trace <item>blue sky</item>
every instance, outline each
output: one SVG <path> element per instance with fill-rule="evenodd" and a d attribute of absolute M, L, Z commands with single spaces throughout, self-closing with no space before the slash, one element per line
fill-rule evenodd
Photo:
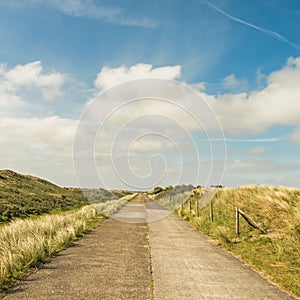
<path fill-rule="evenodd" d="M 226 171 L 222 183 L 228 185 L 251 184 L 274 184 L 300 187 L 300 161 L 299 157 L 300 131 L 300 104 L 298 82 L 300 78 L 300 23 L 300 3 L 296 0 L 274 0 L 258 1 L 216 0 L 212 1 L 192 0 L 136 1 L 132 0 L 114 1 L 82 0 L 54 1 L 46 0 L 0 1 L 0 118 L 2 167 L 43 177 L 61 185 L 77 185 L 72 164 L 72 144 L 77 121 L 89 100 L 101 101 L 100 92 L 122 81 L 151 76 L 182 82 L 198 90 L 210 104 L 220 120 L 226 139 L 227 152 Z M 159 154 L 172 164 L 173 158 L 166 143 L 160 143 Z M 167 177 L 159 183 L 165 185 L 186 182 L 188 178 Z M 142 167 L 147 155 L 152 156 L 154 152 L 139 154 L 136 148 L 138 169 Z M 110 179 L 107 188 L 128 187 L 117 179 Z M 201 152 L 203 164 L 209 161 L 209 148 Z M 101 171 L 104 177 L 114 177 L 108 166 Z M 193 138 L 203 138 L 202 132 L 191 129 Z M 182 146 L 185 142 L 179 138 L 178 145 Z M 189 151 L 183 151 L 183 156 L 189 156 Z M 96 180 L 90 186 L 98 185 Z M 137 66 L 139 71 L 130 68 Z"/>

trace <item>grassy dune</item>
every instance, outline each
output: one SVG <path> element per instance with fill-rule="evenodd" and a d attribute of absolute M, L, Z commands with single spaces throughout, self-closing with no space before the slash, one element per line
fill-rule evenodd
<path fill-rule="evenodd" d="M 190 212 L 187 201 L 181 208 L 177 209 L 177 213 L 201 231 L 214 239 L 224 247 L 242 259 L 250 264 L 287 290 L 300 297 L 300 287 L 299 283 L 300 273 L 300 191 L 292 188 L 279 188 L 267 186 L 247 186 L 237 188 L 227 188 L 219 189 L 213 200 L 213 208 L 214 220 L 212 223 L 210 219 L 209 207 L 207 206 L 199 210 L 199 217 L 195 215 L 195 210 L 196 199 L 200 199 L 204 191 L 203 189 L 196 189 L 190 198 L 192 202 L 192 211 Z M 240 216 L 240 224 L 241 232 L 238 237 L 235 231 L 235 208 L 237 207 L 241 209 L 261 226 L 268 233 L 264 233 L 251 227 Z"/>
<path fill-rule="evenodd" d="M 38 215 L 54 211 L 67 210 L 80 207 L 89 204 L 83 195 L 80 189 L 70 188 L 62 188 L 43 179 L 28 175 L 22 175 L 10 170 L 0 170 L 0 222 L 8 222 L 15 218 L 23 218 L 34 215 Z"/>

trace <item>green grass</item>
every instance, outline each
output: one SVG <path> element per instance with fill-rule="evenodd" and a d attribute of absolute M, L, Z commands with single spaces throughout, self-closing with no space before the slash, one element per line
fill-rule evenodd
<path fill-rule="evenodd" d="M 78 208 L 88 204 L 80 189 L 70 188 L 62 188 L 42 179 L 28 175 L 22 175 L 9 170 L 0 170 L 0 223 L 9 221 L 15 218 L 24 218 L 33 215 L 39 215 L 53 211 L 68 210 L 74 208 Z"/>
<path fill-rule="evenodd" d="M 0 292 L 10 286 L 19 278 L 30 269 L 36 267 L 41 263 L 49 260 L 52 254 L 64 249 L 73 241 L 89 230 L 95 227 L 103 220 L 137 195 L 131 192 L 121 191 L 114 193 L 101 189 L 86 189 L 82 190 L 75 188 L 62 188 L 42 179 L 28 175 L 22 175 L 9 170 L 0 170 Z M 94 204 L 92 205 L 86 200 L 85 195 Z"/>
<path fill-rule="evenodd" d="M 8 222 L 16 218 L 22 218 L 31 217 L 35 215 L 41 215 L 47 213 L 51 213 L 69 210 L 79 208 L 90 203 L 102 203 L 113 200 L 118 200 L 119 198 L 133 194 L 133 192 L 127 191 L 109 191 L 100 188 L 96 189 L 63 188 L 42 179 L 28 175 L 24 175 L 8 170 L 0 170 L 0 224 Z"/>
<path fill-rule="evenodd" d="M 192 202 L 192 211 L 189 210 L 188 202 L 176 210 L 179 215 L 205 234 L 212 238 L 219 244 L 239 257 L 248 263 L 285 289 L 297 296 L 300 296 L 300 287 L 299 283 L 300 273 L 300 191 L 292 188 L 279 188 L 268 186 L 248 186 L 236 188 L 227 188 L 219 189 L 213 200 L 214 223 L 210 221 L 209 205 L 199 210 L 199 217 L 196 216 L 196 199 L 200 199 L 204 190 L 200 188 L 191 194 L 190 198 Z M 240 216 L 240 234 L 238 237 L 235 230 L 235 207 L 240 208 L 263 228 L 267 230 L 267 235 L 260 231 L 249 226 L 247 222 Z"/>

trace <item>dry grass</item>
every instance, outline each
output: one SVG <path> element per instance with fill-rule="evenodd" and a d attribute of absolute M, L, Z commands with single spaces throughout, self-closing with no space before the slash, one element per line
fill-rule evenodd
<path fill-rule="evenodd" d="M 265 274 L 284 288 L 300 297 L 300 288 L 299 284 L 300 272 L 300 191 L 296 189 L 292 188 L 265 186 L 246 186 L 237 188 L 227 188 L 219 189 L 213 200 L 214 223 L 210 221 L 209 207 L 207 206 L 199 210 L 199 218 L 195 214 L 195 208 L 196 198 L 200 199 L 204 189 L 197 189 L 191 197 L 192 203 L 192 211 L 190 212 L 187 203 L 177 211 L 180 216 L 189 221 L 196 227 L 204 233 L 215 239 L 220 244 L 246 261 Z M 260 231 L 251 227 L 240 216 L 240 221 L 241 235 L 237 236 L 235 230 L 235 210 L 236 206 L 242 210 L 265 229 L 269 232 L 265 235 Z"/>
<path fill-rule="evenodd" d="M 99 216 L 108 216 L 122 206 L 136 195 L 130 195 L 117 200 L 109 201 L 104 203 L 86 206 L 76 211 L 68 212 L 57 214 L 51 214 L 34 218 L 20 219 L 15 220 L 6 225 L 1 226 L 0 231 L 0 291 L 11 285 L 15 280 L 19 278 L 30 268 L 38 266 L 42 262 L 47 261 L 51 255 L 63 249 L 87 230 L 97 225 L 104 218 Z"/>
<path fill-rule="evenodd" d="M 139 193 L 135 193 L 133 194 L 127 195 L 117 200 L 114 200 L 103 203 L 96 204 L 92 205 L 98 210 L 98 212 L 106 217 L 107 217 L 113 213 L 115 211 L 123 206 L 129 201 L 136 197 L 138 194 Z"/>
<path fill-rule="evenodd" d="M 21 220 L 21 219 L 13 221 L 9 224 L 2 227 L 0 231 L 0 289 L 11 283 L 14 279 L 18 278 L 31 267 L 34 267 L 47 260 L 51 254 L 58 252 L 88 229 L 89 222 L 96 218 L 97 211 L 91 206 L 86 206 L 77 211 L 59 215 L 48 215 L 36 218 Z"/>

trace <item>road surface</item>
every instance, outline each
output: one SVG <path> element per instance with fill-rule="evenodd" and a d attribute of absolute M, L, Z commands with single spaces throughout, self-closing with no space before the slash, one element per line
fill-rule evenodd
<path fill-rule="evenodd" d="M 290 300 L 295 299 L 287 294 L 226 252 L 222 250 L 184 221 L 155 202 L 151 202 L 147 196 L 141 194 L 132 201 L 90 233 L 78 241 L 71 247 L 61 252 L 39 270 L 21 281 L 19 285 L 7 292 L 3 300 L 31 299 L 29 300 L 48 299 L 176 299 L 247 299 Z M 164 217 L 160 220 L 153 222 L 159 216 Z"/>

